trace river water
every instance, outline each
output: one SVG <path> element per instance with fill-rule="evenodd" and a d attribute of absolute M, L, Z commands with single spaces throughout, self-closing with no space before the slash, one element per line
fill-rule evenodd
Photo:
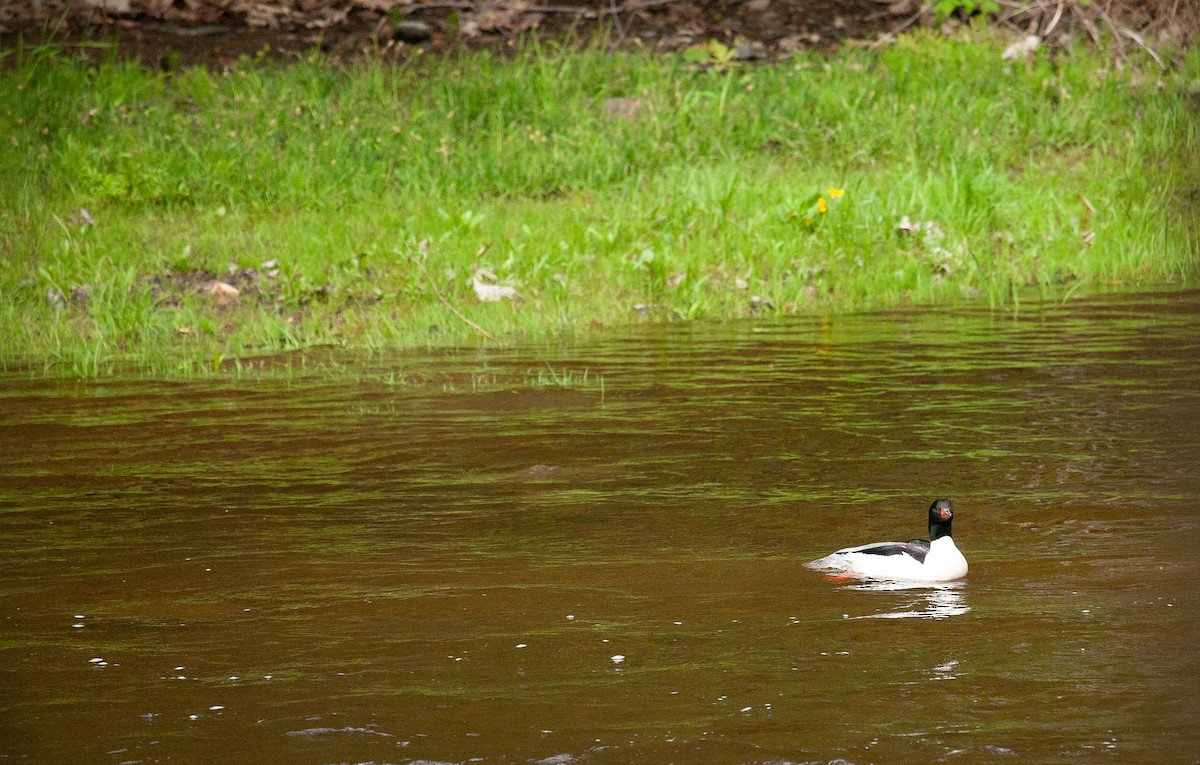
<path fill-rule="evenodd" d="M 733 325 L 694 324 L 610 334 L 576 345 L 360 359 L 336 383 L 304 373 L 238 381 L 57 383 L 8 373 L 0 384 L 0 763 L 661 763 L 1200 762 L 1200 619 L 1196 592 L 1200 537 L 1200 292 L 1100 297 L 1003 313 L 953 309 Z M 929 502 L 942 495 L 955 500 L 955 538 L 972 566 L 956 586 L 900 588 L 827 580 L 802 563 L 848 544 L 922 536 Z"/>

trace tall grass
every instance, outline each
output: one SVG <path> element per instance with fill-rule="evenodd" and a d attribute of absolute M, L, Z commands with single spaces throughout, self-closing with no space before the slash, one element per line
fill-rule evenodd
<path fill-rule="evenodd" d="M 127 365 L 195 373 L 247 356 L 328 343 L 370 348 L 488 342 L 583 331 L 634 321 L 715 318 L 977 300 L 1001 306 L 1031 289 L 1048 296 L 1121 285 L 1179 283 L 1194 272 L 1196 258 L 1171 206 L 1176 190 L 1195 183 L 1195 116 L 1188 95 L 1200 73 L 1200 54 L 1191 51 L 1168 73 L 1140 60 L 1120 65 L 1095 50 L 1036 54 L 1029 62 L 1002 62 L 999 41 L 952 41 L 920 36 L 877 52 L 847 49 L 830 58 L 803 56 L 782 64 L 719 71 L 698 68 L 677 57 L 560 50 L 531 43 L 511 61 L 483 53 L 335 67 L 315 57 L 285 67 L 249 58 L 226 70 L 155 71 L 115 60 L 93 67 L 59 48 L 19 50 L 0 73 L 0 355 L 13 362 L 68 374 L 98 374 Z M 518 292 L 516 301 L 479 303 L 470 282 L 481 269 Z M 245 287 L 236 306 L 217 307 L 202 287 L 221 275 Z"/>

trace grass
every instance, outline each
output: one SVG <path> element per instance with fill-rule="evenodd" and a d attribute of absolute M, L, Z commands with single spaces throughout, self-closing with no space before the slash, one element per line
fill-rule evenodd
<path fill-rule="evenodd" d="M 1121 286 L 1181 284 L 1194 279 L 1197 259 L 1178 191 L 1195 187 L 1197 50 L 1177 54 L 1178 66 L 1162 73 L 1149 59 L 1117 65 L 1100 51 L 1038 52 L 1029 62 L 1001 62 L 1002 40 L 911 37 L 880 51 L 845 49 L 828 59 L 809 54 L 775 66 L 703 68 L 676 56 L 547 48 L 533 41 L 511 60 L 465 52 L 448 59 L 332 66 L 318 57 L 286 66 L 248 58 L 225 71 L 156 71 L 116 61 L 93 67 L 63 48 L 29 47 L 11 53 L 0 69 L 0 367 L 88 377 L 136 369 L 148 374 L 210 374 L 255 357 L 327 344 L 367 350 L 525 341 L 649 321 L 710 319 L 978 301 L 997 308 L 1031 293 L 1059 297 Z M 512 288 L 515 298 L 481 303 L 474 282 Z M 224 302 L 208 293 L 217 278 L 242 291 Z"/>

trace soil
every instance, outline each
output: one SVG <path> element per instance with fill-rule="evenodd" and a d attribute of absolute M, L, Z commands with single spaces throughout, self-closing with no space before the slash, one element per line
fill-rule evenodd
<path fill-rule="evenodd" d="M 258 26 L 228 14 L 165 21 L 143 16 L 117 17 L 94 13 L 69 15 L 52 36 L 45 25 L 26 19 L 7 23 L 8 31 L 0 31 L 0 47 L 12 48 L 21 34 L 26 42 L 54 41 L 72 43 L 99 41 L 113 43 L 120 58 L 135 58 L 153 66 L 184 65 L 229 66 L 243 56 L 289 59 L 307 55 L 315 49 L 341 61 L 366 56 L 404 56 L 416 53 L 443 53 L 460 47 L 497 49 L 512 48 L 521 35 L 536 31 L 542 39 L 585 40 L 602 33 L 612 45 L 675 50 L 714 38 L 731 47 L 739 58 L 749 59 L 806 48 L 832 48 L 847 40 L 870 40 L 907 20 L 920 9 L 907 0 L 885 5 L 877 0 L 845 0 L 836 3 L 819 0 L 712 0 L 708 2 L 627 2 L 623 11 L 619 6 L 570 0 L 562 5 L 515 3 L 467 10 L 467 3 L 415 3 L 407 14 L 386 14 L 363 7 L 327 24 L 299 12 L 274 26 Z M 92 56 L 106 55 L 105 49 L 82 48 Z"/>
<path fill-rule="evenodd" d="M 24 43 L 53 41 L 68 44 L 104 42 L 104 47 L 81 46 L 80 51 L 94 58 L 115 54 L 161 68 L 196 65 L 218 68 L 233 65 L 243 56 L 294 59 L 318 50 L 335 61 L 377 56 L 401 58 L 420 53 L 441 54 L 461 48 L 512 49 L 522 34 L 535 31 L 543 38 L 580 42 L 601 35 L 611 46 L 677 50 L 711 40 L 721 41 L 735 58 L 745 60 L 784 57 L 802 48 L 830 51 L 844 44 L 872 44 L 902 29 L 938 25 L 948 31 L 971 20 L 963 13 L 938 21 L 928 4 L 912 0 L 609 0 L 431 0 L 404 4 L 388 0 L 44 0 L 32 5 L 25 0 L 0 0 L 0 51 Z M 1084 7 L 1073 0 L 1053 0 L 1020 6 L 1006 0 L 1011 12 L 1001 14 L 1014 32 L 1048 35 L 1052 42 L 1073 34 L 1098 39 L 1100 34 L 1123 27 L 1150 41 L 1183 42 L 1194 38 L 1199 0 L 1188 0 L 1174 5 L 1133 0 L 1096 0 Z"/>

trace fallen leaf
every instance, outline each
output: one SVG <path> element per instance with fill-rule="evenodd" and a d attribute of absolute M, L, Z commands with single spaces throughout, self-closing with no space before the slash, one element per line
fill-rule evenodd
<path fill-rule="evenodd" d="M 182 335 L 189 335 L 193 334 L 193 330 L 189 327 L 185 326 L 180 326 L 177 330 L 178 333 Z"/>

